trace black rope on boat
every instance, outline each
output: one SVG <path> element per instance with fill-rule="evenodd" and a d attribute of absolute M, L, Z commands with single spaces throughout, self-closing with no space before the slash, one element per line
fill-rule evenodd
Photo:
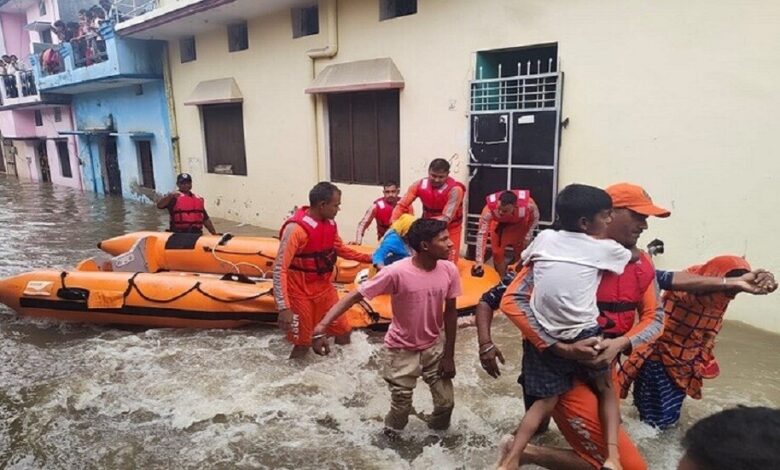
<path fill-rule="evenodd" d="M 378 323 L 381 318 L 380 314 L 374 310 L 370 303 L 363 299 L 357 302 L 364 310 L 367 314 L 373 323 Z"/>
<path fill-rule="evenodd" d="M 225 249 L 213 248 L 204 245 L 203 250 L 206 252 L 215 252 L 223 254 L 227 254 L 241 256 L 259 256 L 271 260 L 275 260 L 275 257 L 265 254 L 261 251 L 251 252 L 245 252 L 233 251 Z"/>
<path fill-rule="evenodd" d="M 206 297 L 219 302 L 226 303 L 233 303 L 247 301 L 256 299 L 269 294 L 273 291 L 269 289 L 264 292 L 259 293 L 245 298 L 235 299 L 221 299 L 213 295 L 208 293 L 201 289 L 199 285 L 196 285 L 197 291 Z"/>
<path fill-rule="evenodd" d="M 234 303 L 248 301 L 256 299 L 271 293 L 272 289 L 253 295 L 244 298 L 232 299 L 222 299 L 201 289 L 201 281 L 196 282 L 191 288 L 169 299 L 155 299 L 142 292 L 135 281 L 136 276 L 141 273 L 136 273 L 128 280 L 128 287 L 124 294 L 125 301 L 130 292 L 134 289 L 140 297 L 149 302 L 158 303 L 170 303 L 180 299 L 192 292 L 196 291 L 208 298 L 221 303 Z"/>

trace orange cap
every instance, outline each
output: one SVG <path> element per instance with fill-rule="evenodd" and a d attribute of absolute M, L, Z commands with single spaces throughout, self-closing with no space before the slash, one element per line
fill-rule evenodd
<path fill-rule="evenodd" d="M 659 217 L 664 218 L 671 215 L 670 211 L 654 205 L 651 198 L 645 190 L 639 186 L 628 183 L 619 183 L 607 187 L 606 191 L 612 199 L 613 204 L 613 208 L 627 208 L 642 215 Z"/>

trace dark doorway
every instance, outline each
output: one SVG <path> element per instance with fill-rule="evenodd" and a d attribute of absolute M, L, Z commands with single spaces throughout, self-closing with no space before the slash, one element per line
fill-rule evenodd
<path fill-rule="evenodd" d="M 104 178 L 104 187 L 107 194 L 122 196 L 121 175 L 118 160 L 118 155 L 116 139 L 113 137 L 107 137 L 104 142 Z"/>
<path fill-rule="evenodd" d="M 56 145 L 61 171 L 61 175 L 66 178 L 72 178 L 72 171 L 69 154 L 68 145 L 66 140 L 57 140 Z"/>
<path fill-rule="evenodd" d="M 136 143 L 137 144 L 139 159 L 139 163 L 141 175 L 141 186 L 150 189 L 155 189 L 155 184 L 151 146 L 151 141 L 141 140 Z"/>
<path fill-rule="evenodd" d="M 38 159 L 40 169 L 41 177 L 41 182 L 51 182 L 51 173 L 48 160 L 46 141 L 44 140 L 38 140 L 36 146 L 36 151 Z"/>

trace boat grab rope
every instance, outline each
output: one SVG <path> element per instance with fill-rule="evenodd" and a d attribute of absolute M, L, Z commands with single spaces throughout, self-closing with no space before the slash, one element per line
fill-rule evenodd
<path fill-rule="evenodd" d="M 264 255 L 259 251 L 256 253 L 236 253 L 223 250 L 217 250 L 217 245 L 215 245 L 210 249 L 204 246 L 204 250 L 208 251 L 210 250 L 213 257 L 221 262 L 230 265 L 239 274 L 240 270 L 239 266 L 243 265 L 251 267 L 258 271 L 261 277 L 266 278 L 268 277 L 268 273 L 258 266 L 252 263 L 242 261 L 240 262 L 234 263 L 217 255 L 217 252 L 238 255 L 257 255 L 264 256 L 270 259 L 274 259 Z"/>
<path fill-rule="evenodd" d="M 381 318 L 379 313 L 375 311 L 369 302 L 362 298 L 358 303 L 364 310 L 369 317 L 373 323 L 378 323 Z"/>
<path fill-rule="evenodd" d="M 226 254 L 241 256 L 257 256 L 265 258 L 272 261 L 275 260 L 275 256 L 271 256 L 265 253 L 261 250 L 248 252 L 234 251 L 229 250 L 225 249 L 217 249 L 217 245 L 212 247 L 204 246 L 203 250 L 207 252 L 215 252 Z"/>
<path fill-rule="evenodd" d="M 155 303 L 170 303 L 180 299 L 192 292 L 195 291 L 208 298 L 218 302 L 227 303 L 233 303 L 250 301 L 272 293 L 272 288 L 263 292 L 243 298 L 235 299 L 223 299 L 207 292 L 202 289 L 200 281 L 198 281 L 189 289 L 168 299 L 155 299 L 142 292 L 134 280 L 140 273 L 135 273 L 128 281 L 128 286 L 123 295 L 125 301 L 130 293 L 135 290 L 141 298 L 147 301 Z"/>

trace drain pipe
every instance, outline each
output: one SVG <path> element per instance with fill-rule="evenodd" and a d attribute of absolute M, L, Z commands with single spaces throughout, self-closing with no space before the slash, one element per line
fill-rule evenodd
<path fill-rule="evenodd" d="M 316 63 L 317 59 L 334 57 L 338 51 L 338 30 L 337 7 L 337 0 L 324 0 L 327 19 L 327 31 L 328 39 L 327 46 L 308 50 L 307 54 L 311 61 L 311 75 L 312 81 L 316 76 Z M 321 158 L 320 147 L 320 142 L 318 128 L 318 99 L 316 95 L 312 97 L 314 125 L 315 159 L 315 170 L 316 182 L 320 181 L 321 177 L 320 162 Z"/>
<path fill-rule="evenodd" d="M 163 70 L 163 74 L 164 92 L 166 96 L 166 102 L 168 110 L 170 132 L 171 136 L 170 139 L 173 155 L 173 164 L 175 174 L 183 172 L 180 151 L 180 142 L 178 132 L 177 119 L 173 91 L 171 65 L 169 55 L 169 47 L 167 41 L 163 46 L 162 62 Z"/>

